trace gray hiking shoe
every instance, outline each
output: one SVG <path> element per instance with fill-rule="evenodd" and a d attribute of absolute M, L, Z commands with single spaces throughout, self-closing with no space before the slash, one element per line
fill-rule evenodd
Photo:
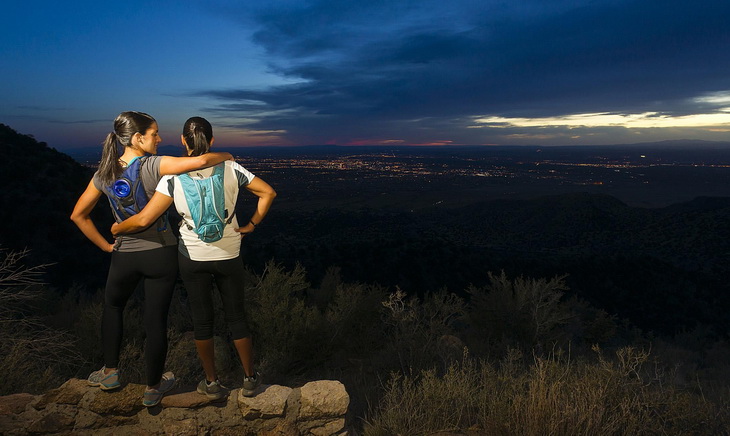
<path fill-rule="evenodd" d="M 160 383 L 157 389 L 146 388 L 143 399 L 143 405 L 147 407 L 152 407 L 158 404 L 166 393 L 170 391 L 174 387 L 176 380 L 172 372 L 167 372 L 162 375 Z"/>
<path fill-rule="evenodd" d="M 219 380 L 216 380 L 213 382 L 208 383 L 206 379 L 204 379 L 197 385 L 197 392 L 202 395 L 206 395 L 210 399 L 215 401 L 221 399 L 226 395 L 225 388 L 221 385 Z"/>
<path fill-rule="evenodd" d="M 241 395 L 245 397 L 253 397 L 255 394 L 257 389 L 261 384 L 261 376 L 259 372 L 255 372 L 254 376 L 248 377 L 249 376 L 244 376 L 243 386 L 241 390 Z"/>
<path fill-rule="evenodd" d="M 105 366 L 98 370 L 91 373 L 87 380 L 89 386 L 98 386 L 102 390 L 112 390 L 117 388 L 121 386 L 119 379 L 119 373 L 118 369 L 113 372 L 109 374 L 104 373 L 106 369 Z"/>

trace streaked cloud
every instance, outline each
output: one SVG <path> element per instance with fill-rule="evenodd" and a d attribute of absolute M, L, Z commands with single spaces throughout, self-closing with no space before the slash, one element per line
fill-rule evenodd
<path fill-rule="evenodd" d="M 617 114 L 605 113 L 579 114 L 564 116 L 537 118 L 517 118 L 495 117 L 476 118 L 477 127 L 489 127 L 493 128 L 516 127 L 551 127 L 560 126 L 569 128 L 592 127 L 651 128 L 698 127 L 730 126 L 730 108 L 724 108 L 722 112 L 711 114 L 698 114 L 678 116 L 665 115 L 654 112 L 649 112 L 638 114 Z"/>

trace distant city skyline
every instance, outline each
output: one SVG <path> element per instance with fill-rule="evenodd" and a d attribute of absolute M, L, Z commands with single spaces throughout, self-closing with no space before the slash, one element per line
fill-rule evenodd
<path fill-rule="evenodd" d="M 219 146 L 350 145 L 595 145 L 690 139 L 730 142 L 730 56 L 726 56 L 730 33 L 724 19 L 730 14 L 730 4 L 719 0 L 688 2 L 669 0 L 660 3 L 623 0 L 506 2 L 493 0 L 346 2 L 330 0 L 233 1 L 227 0 L 176 2 L 171 0 L 112 3 L 84 1 L 61 3 L 48 1 L 6 2 L 0 21 L 2 67 L 0 73 L 0 122 L 60 150 L 81 147 L 98 147 L 119 111 L 136 110 L 148 112 L 158 120 L 164 145 L 178 145 L 181 125 L 188 116 L 199 115 L 211 120 Z"/>

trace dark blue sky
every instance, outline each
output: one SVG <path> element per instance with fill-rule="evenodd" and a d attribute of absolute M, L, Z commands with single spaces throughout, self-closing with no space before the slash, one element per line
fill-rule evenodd
<path fill-rule="evenodd" d="M 313 1 L 284 0 L 164 1 L 73 1 L 65 3 L 41 1 L 9 2 L 1 15 L 0 121 L 58 148 L 98 145 L 111 127 L 113 118 L 123 110 L 144 110 L 158 119 L 165 144 L 177 144 L 181 125 L 187 117 L 200 114 L 213 122 L 218 145 L 392 144 L 613 144 L 675 139 L 730 140 L 730 1 L 711 1 L 525 0 Z"/>

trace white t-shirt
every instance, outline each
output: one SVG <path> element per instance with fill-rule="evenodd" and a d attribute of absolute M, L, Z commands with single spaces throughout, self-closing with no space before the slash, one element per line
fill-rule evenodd
<path fill-rule="evenodd" d="M 174 199 L 174 205 L 183 218 L 180 228 L 180 235 L 179 250 L 187 257 L 195 261 L 211 261 L 232 259 L 237 257 L 240 252 L 241 236 L 234 229 L 239 227 L 236 216 L 224 229 L 223 236 L 220 240 L 210 243 L 200 240 L 194 230 L 195 226 L 178 176 L 163 176 L 157 187 L 157 191 Z M 235 212 L 235 207 L 240 187 L 248 185 L 255 178 L 253 174 L 240 165 L 232 161 L 225 161 L 224 181 L 225 201 L 225 208 L 228 213 L 228 217 Z M 214 167 L 188 172 L 189 177 L 200 179 L 212 176 Z"/>

